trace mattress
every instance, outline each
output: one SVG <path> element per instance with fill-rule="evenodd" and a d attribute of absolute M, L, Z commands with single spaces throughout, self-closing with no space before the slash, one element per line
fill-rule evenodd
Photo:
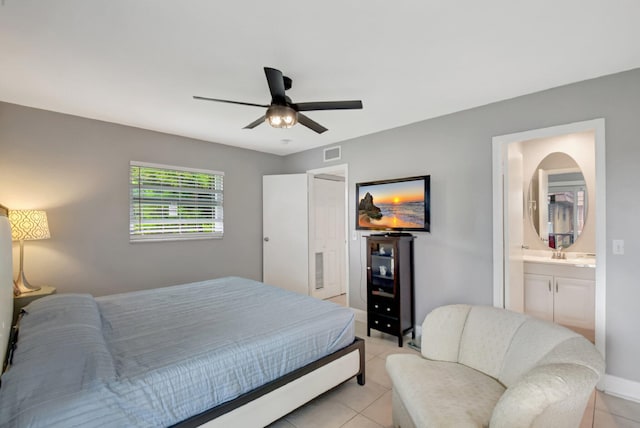
<path fill-rule="evenodd" d="M 0 392 L 0 426 L 88 426 L 132 426 L 149 427 L 168 426 L 223 403 L 348 345 L 354 341 L 354 314 L 349 309 L 246 279 L 231 277 L 214 280 L 97 298 L 86 295 L 56 295 L 38 300 L 29 305 L 21 323 L 20 337 L 13 365 L 2 377 Z"/>

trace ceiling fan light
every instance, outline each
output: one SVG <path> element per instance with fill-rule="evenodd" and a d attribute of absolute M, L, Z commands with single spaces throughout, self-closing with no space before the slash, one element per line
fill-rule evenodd
<path fill-rule="evenodd" d="M 280 127 L 282 123 L 282 118 L 279 116 L 273 115 L 269 117 L 269 121 L 270 125 L 276 127 Z"/>
<path fill-rule="evenodd" d="M 271 126 L 275 128 L 289 128 L 293 126 L 297 123 L 297 111 L 292 108 L 288 106 L 282 105 L 271 105 L 267 110 L 265 117 L 266 122 Z"/>

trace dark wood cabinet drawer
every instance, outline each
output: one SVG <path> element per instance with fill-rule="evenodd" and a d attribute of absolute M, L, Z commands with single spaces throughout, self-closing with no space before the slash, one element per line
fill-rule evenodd
<path fill-rule="evenodd" d="M 399 319 L 371 313 L 369 315 L 369 325 L 373 328 L 380 331 L 394 335 L 398 335 L 399 331 Z"/>
<path fill-rule="evenodd" d="M 398 317 L 398 312 L 395 305 L 395 301 L 392 299 L 379 298 L 377 299 L 370 295 L 371 301 L 369 303 L 368 308 L 370 312 L 383 315 L 394 317 Z"/>

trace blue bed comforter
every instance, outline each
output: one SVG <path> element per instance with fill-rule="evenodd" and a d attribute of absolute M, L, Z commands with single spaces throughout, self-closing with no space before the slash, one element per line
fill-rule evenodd
<path fill-rule="evenodd" d="M 0 426 L 61 427 L 121 427 L 125 426 L 158 427 L 171 425 L 225 402 L 348 345 L 354 340 L 354 318 L 352 310 L 246 279 L 232 277 L 221 279 L 97 298 L 86 295 L 56 295 L 33 302 L 21 322 L 20 337 L 13 365 L 2 377 L 0 392 Z"/>

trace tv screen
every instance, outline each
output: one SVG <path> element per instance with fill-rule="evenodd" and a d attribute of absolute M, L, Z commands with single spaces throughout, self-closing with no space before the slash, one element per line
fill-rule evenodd
<path fill-rule="evenodd" d="M 359 183 L 356 184 L 356 206 L 357 210 L 356 221 L 356 229 L 365 230 L 400 231 L 430 231 L 430 175 Z"/>

